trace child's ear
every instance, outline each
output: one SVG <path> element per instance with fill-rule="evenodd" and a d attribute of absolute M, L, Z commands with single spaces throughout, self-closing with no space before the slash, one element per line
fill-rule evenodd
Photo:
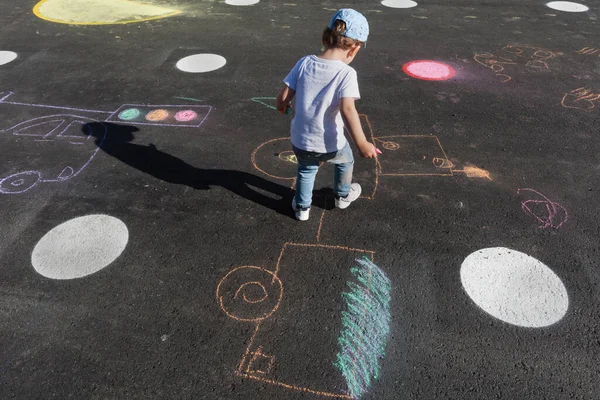
<path fill-rule="evenodd" d="M 357 44 L 353 46 L 352 46 L 349 51 L 349 57 L 355 57 L 357 53 L 361 46 L 359 45 L 361 44 Z"/>

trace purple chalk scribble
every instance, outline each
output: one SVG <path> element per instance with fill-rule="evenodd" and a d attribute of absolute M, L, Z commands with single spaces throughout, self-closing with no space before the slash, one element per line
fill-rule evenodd
<path fill-rule="evenodd" d="M 541 193 L 533 189 L 526 188 L 516 190 L 518 194 L 525 192 L 533 193 L 537 198 L 526 200 L 521 202 L 522 209 L 525 213 L 534 217 L 540 224 L 539 228 L 550 228 L 559 229 L 568 219 L 568 213 L 566 209 L 558 203 L 552 201 Z"/>

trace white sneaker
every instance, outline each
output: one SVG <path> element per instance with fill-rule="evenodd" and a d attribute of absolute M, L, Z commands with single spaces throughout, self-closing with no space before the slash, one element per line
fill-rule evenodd
<path fill-rule="evenodd" d="M 295 196 L 292 201 L 292 207 L 295 213 L 295 216 L 297 220 L 301 221 L 305 221 L 309 219 L 310 207 L 306 208 L 303 208 L 297 207 Z"/>
<path fill-rule="evenodd" d="M 337 198 L 336 196 L 335 203 L 335 207 L 342 209 L 347 208 L 351 203 L 360 197 L 361 191 L 361 186 L 357 183 L 352 183 L 351 185 L 349 194 L 343 198 Z"/>

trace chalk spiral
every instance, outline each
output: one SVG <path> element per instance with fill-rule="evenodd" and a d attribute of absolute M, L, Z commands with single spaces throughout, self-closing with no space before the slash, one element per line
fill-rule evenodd
<path fill-rule="evenodd" d="M 236 320 L 242 321 L 257 322 L 269 318 L 277 309 L 283 295 L 282 283 L 278 277 L 270 271 L 259 267 L 251 266 L 243 266 L 234 269 L 222 278 L 217 288 L 216 296 L 222 310 L 230 317 Z"/>

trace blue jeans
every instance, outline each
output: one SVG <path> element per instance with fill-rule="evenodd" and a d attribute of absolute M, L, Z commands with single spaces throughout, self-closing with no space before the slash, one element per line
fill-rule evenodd
<path fill-rule="evenodd" d="M 345 197 L 349 194 L 352 178 L 354 159 L 349 143 L 347 143 L 343 148 L 337 151 L 329 153 L 318 153 L 302 150 L 293 146 L 293 150 L 296 156 L 298 164 L 295 200 L 298 207 L 305 208 L 311 207 L 312 202 L 312 193 L 316 176 L 321 162 L 327 162 L 335 165 L 334 183 L 334 195 L 341 197 Z"/>

